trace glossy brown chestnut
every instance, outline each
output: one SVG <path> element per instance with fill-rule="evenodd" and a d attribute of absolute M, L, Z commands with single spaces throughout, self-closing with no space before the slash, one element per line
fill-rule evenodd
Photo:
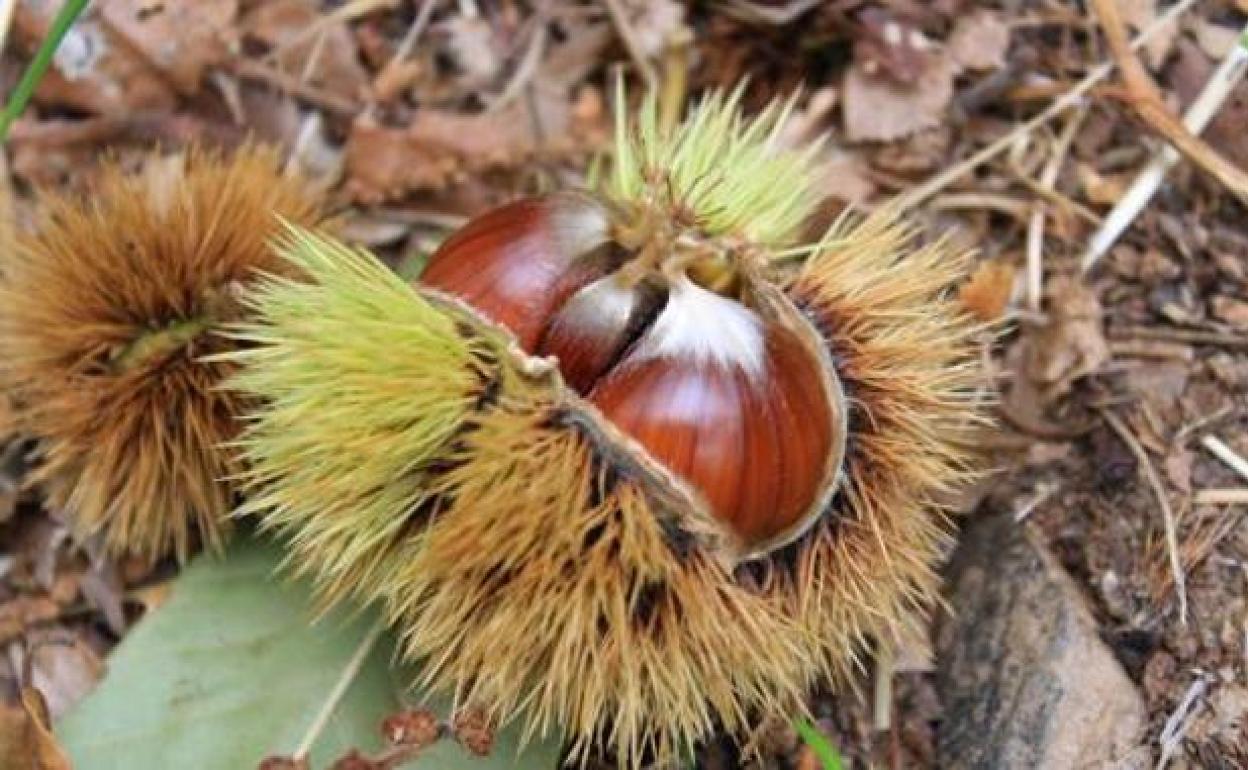
<path fill-rule="evenodd" d="M 658 237 L 647 246 L 632 248 L 612 240 L 623 230 L 605 207 L 582 195 L 558 195 L 512 203 L 473 220 L 436 252 L 421 281 L 459 297 L 513 332 L 525 352 L 555 357 L 567 385 L 596 405 L 603 416 L 703 499 L 708 509 L 737 535 L 746 554 L 760 553 L 792 540 L 817 517 L 835 483 L 844 442 L 844 403 L 835 375 L 812 330 L 777 288 L 767 286 L 735 256 L 686 239 Z"/>
<path fill-rule="evenodd" d="M 681 304 L 707 301 L 707 297 L 691 299 L 690 294 L 710 292 L 691 285 L 675 290 L 663 314 L 630 354 L 593 388 L 589 397 L 611 422 L 639 441 L 653 456 L 700 491 L 721 520 L 729 524 L 749 545 L 778 541 L 801 525 L 824 484 L 824 461 L 833 451 L 833 414 L 821 386 L 818 365 L 792 331 L 721 299 L 711 301 L 723 324 L 741 323 L 735 337 L 682 338 L 665 323 L 689 323 L 691 314 Z M 724 328 L 703 330 L 710 336 Z"/>
<path fill-rule="evenodd" d="M 460 297 L 490 318 L 511 330 L 525 350 L 533 353 L 550 316 L 568 296 L 600 274 L 597 260 L 585 259 L 608 240 L 608 221 L 605 209 L 585 195 L 561 194 L 538 198 L 523 199 L 492 210 L 474 219 L 454 234 L 433 254 L 421 277 L 422 283 Z"/>

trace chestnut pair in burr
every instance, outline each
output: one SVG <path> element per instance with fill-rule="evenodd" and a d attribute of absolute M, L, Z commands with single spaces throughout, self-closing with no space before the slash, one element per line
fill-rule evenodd
<path fill-rule="evenodd" d="M 743 556 L 769 552 L 797 538 L 811 525 L 833 492 L 845 447 L 845 405 L 841 387 L 817 332 L 767 274 L 764 259 L 746 247 L 704 238 L 669 215 L 658 216 L 643 206 L 625 208 L 583 193 L 563 193 L 513 202 L 472 221 L 434 254 L 420 281 L 455 296 L 512 333 L 525 353 L 554 357 L 565 382 L 704 501 L 708 510 L 738 536 Z"/>

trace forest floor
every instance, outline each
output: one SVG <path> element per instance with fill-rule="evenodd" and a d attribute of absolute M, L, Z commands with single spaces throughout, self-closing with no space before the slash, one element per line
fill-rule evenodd
<path fill-rule="evenodd" d="M 138 166 L 152 149 L 261 140 L 285 148 L 291 166 L 328 190 L 344 215 L 344 237 L 385 254 L 401 272 L 415 270 L 432 247 L 468 216 L 517 195 L 577 181 L 610 137 L 610 81 L 618 68 L 639 84 L 651 77 L 674 95 L 742 86 L 750 110 L 800 90 L 790 130 L 793 139 L 823 135 L 824 221 L 850 206 L 866 211 L 898 198 L 925 229 L 977 250 L 978 268 L 961 292 L 968 309 L 1006 330 L 983 341 L 984 397 L 1000 423 L 990 442 L 993 473 L 956 505 L 967 518 L 1008 514 L 1036 535 L 1073 581 L 1105 644 L 1145 703 L 1149 760 L 1173 767 L 1248 768 L 1248 360 L 1248 192 L 1216 164 L 1248 169 L 1248 82 L 1234 88 L 1196 144 L 1108 251 L 1083 270 L 1089 240 L 1161 143 L 1141 89 L 1155 82 L 1165 112 L 1181 116 L 1243 35 L 1248 1 L 1188 2 L 1169 24 L 1153 23 L 1173 5 L 1155 0 L 1116 0 L 1128 35 L 1150 30 L 1133 76 L 1101 75 L 1079 100 L 1064 96 L 1115 56 L 1088 5 L 1064 0 L 877 0 L 777 1 L 573 0 L 100 0 L 73 32 L 7 142 L 1 218 L 25 226 L 41 186 L 88 191 L 104 158 Z M 109 563 L 73 548 L 63 524 L 22 486 L 24 445 L 14 441 L 0 458 L 0 697 L 13 698 L 24 670 L 40 682 L 54 714 L 63 713 L 103 675 L 106 652 L 161 598 L 172 568 Z M 943 709 L 931 640 L 915 639 L 896 652 L 890 672 L 865 671 L 859 693 L 816 696 L 811 710 L 853 767 L 935 768 Z M 19 2 L 0 58 L 0 92 L 8 93 L 49 26 L 55 2 Z M 789 729 L 763 740 L 762 766 L 814 768 L 814 758 Z M 736 753 L 710 746 L 703 766 L 734 767 Z"/>

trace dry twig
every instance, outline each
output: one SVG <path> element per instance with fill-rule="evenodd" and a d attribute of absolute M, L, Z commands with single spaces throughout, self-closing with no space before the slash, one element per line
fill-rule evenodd
<path fill-rule="evenodd" d="M 1180 623 L 1187 625 L 1187 602 L 1185 577 L 1179 555 L 1176 520 L 1163 483 L 1146 451 L 1123 421 L 1107 409 L 1099 408 L 1097 410 L 1106 422 L 1128 447 L 1136 459 L 1161 508 L 1168 556 L 1178 600 Z"/>
<path fill-rule="evenodd" d="M 1193 499 L 1196 504 L 1207 505 L 1240 504 L 1248 504 L 1248 488 L 1216 488 L 1196 491 Z"/>
<path fill-rule="evenodd" d="M 1202 438 L 1202 444 L 1221 461 L 1245 479 L 1248 480 L 1248 461 L 1237 453 L 1217 437 L 1212 435 L 1207 435 Z"/>
<path fill-rule="evenodd" d="M 1180 122 L 1164 105 L 1159 88 L 1140 62 L 1128 42 L 1124 24 L 1115 0 L 1091 0 L 1129 96 L 1128 102 L 1142 120 L 1171 144 L 1179 152 L 1216 179 L 1241 200 L 1248 201 L 1248 174 L 1225 159 Z"/>
<path fill-rule="evenodd" d="M 1026 247 L 1026 294 L 1027 308 L 1035 312 L 1040 312 L 1043 288 L 1043 256 L 1044 226 L 1048 207 L 1043 201 L 1036 201 L 1033 206 L 1028 224 Z M 1087 107 L 1083 106 L 1075 111 L 1054 144 L 1050 157 L 1041 174 L 1039 185 L 1042 189 L 1054 190 L 1059 173 L 1075 137 L 1088 112 Z"/>
<path fill-rule="evenodd" d="M 1107 252 L 1157 191 L 1168 171 L 1176 164 L 1180 157 L 1178 150 L 1168 144 L 1158 151 L 1119 200 L 1091 239 L 1082 260 L 1082 268 L 1085 273 Z M 1209 123 L 1248 69 L 1248 27 L 1246 25 L 1240 45 L 1235 45 L 1211 76 L 1200 94 L 1189 108 L 1183 119 L 1183 125 L 1194 135 L 1199 134 Z"/>
<path fill-rule="evenodd" d="M 1078 102 L 1113 71 L 1114 65 L 1112 61 L 1103 63 L 1094 68 L 1076 85 L 1053 100 L 1046 109 L 1013 129 L 960 163 L 936 174 L 923 183 L 894 198 L 889 205 L 901 211 L 913 208 L 939 192 L 971 171 L 1005 151 L 1019 139 L 1045 124 Z M 1131 41 L 1130 48 L 1136 51 L 1193 5 L 1198 0 L 1181 0 L 1160 15 Z"/>

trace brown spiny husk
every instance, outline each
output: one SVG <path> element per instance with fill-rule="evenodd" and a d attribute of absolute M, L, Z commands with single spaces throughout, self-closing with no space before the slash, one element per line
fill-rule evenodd
<path fill-rule="evenodd" d="M 263 285 L 251 298 L 257 319 L 241 335 L 260 345 L 239 382 L 246 393 L 267 399 L 242 441 L 251 460 L 252 510 L 291 540 L 293 565 L 313 577 L 330 600 L 349 594 L 383 601 L 428 682 L 501 721 L 518 718 L 533 733 L 567 730 L 575 758 L 606 751 L 626 766 L 678 757 L 720 728 L 740 737 L 759 714 L 800 714 L 802 695 L 817 678 L 847 675 L 870 639 L 890 636 L 919 617 L 935 592 L 933 565 L 949 534 L 936 498 L 968 477 L 967 435 L 979 422 L 972 400 L 975 326 L 945 294 L 966 263 L 941 242 L 913 249 L 906 229 L 880 216 L 831 235 L 807 263 L 788 276 L 785 290 L 823 336 L 849 399 L 851 413 L 844 479 L 816 526 L 782 551 L 736 567 L 724 557 L 715 523 L 700 515 L 683 488 L 544 367 L 509 345 L 507 335 L 466 309 L 404 286 L 369 259 L 314 236 L 296 234 L 284 250 L 313 283 Z M 354 382 L 350 397 L 330 401 L 325 382 Z M 325 403 L 317 423 L 288 429 L 313 404 Z M 337 488 L 354 472 L 349 493 L 329 499 L 312 491 Z M 420 421 L 434 404 L 442 405 L 435 428 Z M 371 363 L 382 357 L 403 362 L 401 373 Z M 459 382 L 447 374 L 472 370 L 480 376 Z M 370 404 L 408 412 L 379 414 Z"/>
<path fill-rule="evenodd" d="M 200 541 L 216 547 L 224 538 L 235 489 L 226 480 L 241 469 L 222 445 L 235 435 L 242 396 L 218 387 L 236 365 L 199 359 L 234 346 L 215 332 L 221 323 L 235 320 L 237 287 L 254 279 L 257 270 L 284 270 L 267 243 L 280 218 L 309 225 L 320 222 L 319 204 L 295 179 L 283 177 L 276 154 L 251 146 L 228 158 L 196 149 L 175 157 L 151 158 L 143 173 L 129 176 L 117 167 L 107 169 L 87 200 L 48 193 L 33 233 L 19 236 L 15 249 L 0 265 L 0 378 L 16 403 L 20 430 L 38 440 L 39 463 L 33 479 L 45 488 L 50 506 L 65 513 L 79 536 L 99 534 L 107 550 L 153 559 L 172 552 L 183 558 Z"/>

